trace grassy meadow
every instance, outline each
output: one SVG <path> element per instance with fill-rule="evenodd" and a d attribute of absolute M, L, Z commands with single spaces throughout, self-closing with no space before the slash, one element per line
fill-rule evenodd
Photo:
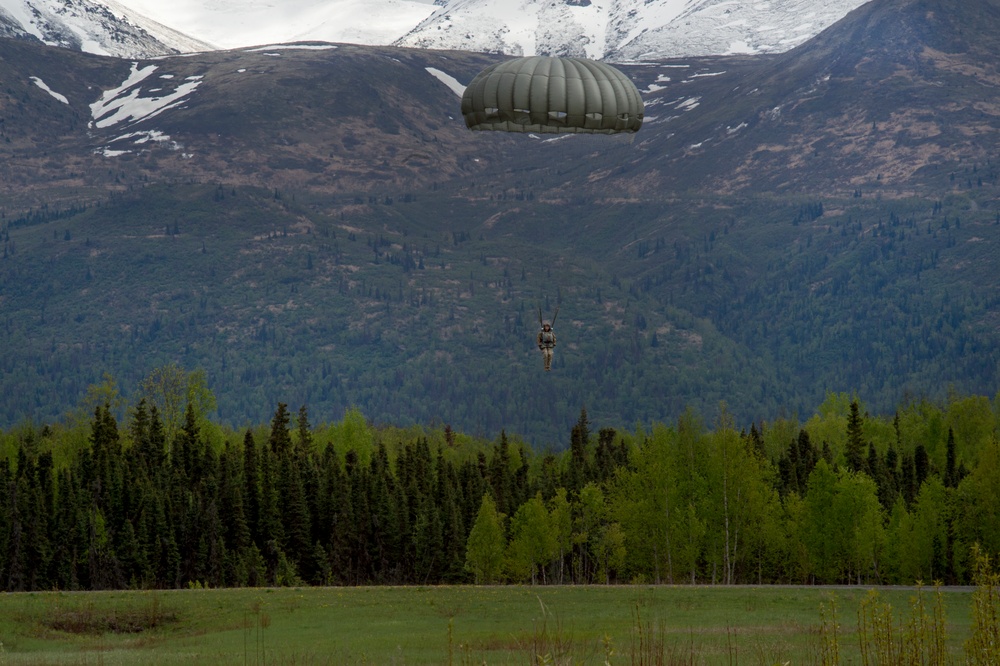
<path fill-rule="evenodd" d="M 841 663 L 863 663 L 859 643 L 859 606 L 883 628 L 888 618 L 900 631 L 916 616 L 932 622 L 938 605 L 949 662 L 964 663 L 963 644 L 970 632 L 971 588 L 932 589 L 870 588 L 649 586 L 438 586 L 430 587 L 380 587 L 16 593 L 0 596 L 0 664 L 17 664 L 483 664 L 821 664 L 833 646 Z M 914 609 L 919 595 L 923 612 Z"/>

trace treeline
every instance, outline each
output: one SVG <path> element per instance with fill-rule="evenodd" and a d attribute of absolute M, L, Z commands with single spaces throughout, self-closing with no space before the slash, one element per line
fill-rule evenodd
<path fill-rule="evenodd" d="M 82 444 L 58 426 L 24 427 L 0 436 L 0 584 L 8 590 L 212 587 L 225 586 L 480 583 L 858 583 L 971 582 L 973 545 L 994 556 L 1000 552 L 1000 455 L 995 404 L 982 397 L 951 398 L 947 406 L 912 401 L 889 419 L 867 415 L 857 400 L 832 395 L 808 422 L 780 421 L 737 430 L 724 407 L 711 430 L 689 409 L 673 423 L 627 433 L 605 428 L 594 433 L 583 409 L 563 452 L 535 452 L 501 432 L 496 442 L 477 441 L 446 428 L 427 432 L 375 429 L 354 409 L 338 424 L 314 429 L 304 406 L 295 417 L 280 403 L 269 425 L 225 435 L 190 403 L 175 425 L 143 397 L 120 425 L 107 404 L 95 408 Z"/>

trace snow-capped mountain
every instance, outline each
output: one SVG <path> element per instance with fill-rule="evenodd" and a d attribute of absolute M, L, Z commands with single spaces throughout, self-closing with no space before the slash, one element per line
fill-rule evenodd
<path fill-rule="evenodd" d="M 567 55 L 626 62 L 667 57 L 786 51 L 815 35 L 868 0 L 555 0 L 522 0 L 516 5 L 509 0 L 448 0 L 430 16 L 395 43 L 402 46 L 471 50 L 519 55 Z"/>
<path fill-rule="evenodd" d="M 263 0 L 118 0 L 120 4 L 153 20 L 221 48 L 231 48 L 303 41 L 319 41 L 377 45 L 389 44 L 412 29 L 435 10 L 432 0 Z M 115 0 L 94 0 L 108 4 Z"/>
<path fill-rule="evenodd" d="M 604 56 L 610 60 L 631 61 L 669 57 L 679 54 L 687 56 L 785 52 L 805 42 L 869 0 L 686 0 L 683 11 L 657 27 L 654 21 L 624 22 L 627 27 L 626 39 L 616 44 L 610 43 Z M 664 5 L 679 4 L 679 0 L 662 0 Z"/>
<path fill-rule="evenodd" d="M 147 57 L 173 52 L 188 52 L 290 42 L 317 41 L 462 50 L 520 55 L 544 54 L 580 56 L 622 62 L 686 56 L 784 52 L 812 37 L 868 0 L 282 0 L 123 0 L 0 0 L 0 35 L 36 38 L 48 44 L 128 58 Z"/>
<path fill-rule="evenodd" d="M 146 57 L 188 51 L 203 50 L 210 47 L 173 30 L 137 15 L 113 0 L 101 4 L 88 0 L 0 0 L 0 36 L 37 40 L 49 45 L 58 46 L 91 53 L 128 58 Z"/>

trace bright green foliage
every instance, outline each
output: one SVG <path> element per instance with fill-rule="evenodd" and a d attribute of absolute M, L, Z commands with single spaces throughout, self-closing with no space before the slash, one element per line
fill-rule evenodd
<path fill-rule="evenodd" d="M 967 663 L 977 666 L 987 666 L 996 663 L 1000 648 L 1000 574 L 994 568 L 989 557 L 977 544 L 972 548 L 973 572 L 973 580 L 976 586 L 973 596 L 973 621 L 972 634 L 966 644 Z"/>
<path fill-rule="evenodd" d="M 552 529 L 549 515 L 540 493 L 520 506 L 511 519 L 507 561 L 507 569 L 511 578 L 516 581 L 545 582 L 546 566 L 557 557 L 559 544 Z"/>
<path fill-rule="evenodd" d="M 873 580 L 879 578 L 884 546 L 883 518 L 874 483 L 867 475 L 841 471 L 838 475 L 822 459 L 810 476 L 806 501 L 808 520 L 805 527 L 806 545 L 810 556 L 811 566 L 818 582 Z"/>
<path fill-rule="evenodd" d="M 578 570 L 584 580 L 592 580 L 597 577 L 596 568 L 599 559 L 595 551 L 596 543 L 603 528 L 605 527 L 609 511 L 604 495 L 599 486 L 593 483 L 589 483 L 581 489 L 577 505 L 572 538 L 575 548 L 574 569 Z"/>
<path fill-rule="evenodd" d="M 915 525 L 913 516 L 908 509 L 904 500 L 901 496 L 893 505 L 888 515 L 886 530 L 886 549 L 885 556 L 887 564 L 884 573 L 887 582 L 891 584 L 906 584 L 919 580 L 931 580 L 922 573 L 920 558 L 917 550 L 911 547 Z"/>
<path fill-rule="evenodd" d="M 962 443 L 962 448 L 968 459 L 957 463 L 971 464 L 977 459 L 980 451 L 990 444 L 998 423 L 989 399 L 985 396 L 954 397 L 947 407 L 946 416 L 949 428 L 954 432 L 954 437 Z"/>
<path fill-rule="evenodd" d="M 863 474 L 841 473 L 836 486 L 836 494 L 831 510 L 835 517 L 835 522 L 840 528 L 844 545 L 843 576 L 848 581 L 880 580 L 885 543 L 882 508 L 878 500 L 876 485 L 871 478 Z"/>
<path fill-rule="evenodd" d="M 921 487 L 913 511 L 913 532 L 909 535 L 908 550 L 915 555 L 919 568 L 914 580 L 937 581 L 950 580 L 952 571 L 949 564 L 952 560 L 949 554 L 949 501 L 948 492 L 940 478 L 931 477 Z"/>
<path fill-rule="evenodd" d="M 503 526 L 504 516 L 497 512 L 496 505 L 488 493 L 483 495 L 479 512 L 468 538 L 465 568 L 473 575 L 474 582 L 478 584 L 498 582 L 502 576 L 506 546 Z"/>
<path fill-rule="evenodd" d="M 986 553 L 1000 553 L 1000 472 L 1000 443 L 995 436 L 980 452 L 978 464 L 960 484 L 957 490 L 956 501 L 956 535 L 967 544 L 978 543 Z"/>
<path fill-rule="evenodd" d="M 365 466 L 369 465 L 374 448 L 374 437 L 363 415 L 359 409 L 352 407 L 346 411 L 342 420 L 337 424 L 331 426 L 329 436 L 336 444 L 338 453 L 341 457 L 345 457 L 348 451 L 353 451 L 360 465 Z"/>
<path fill-rule="evenodd" d="M 677 437 L 676 430 L 656 425 L 651 434 L 633 456 L 634 466 L 621 470 L 610 487 L 610 507 L 615 520 L 622 526 L 630 559 L 631 572 L 635 575 L 647 574 L 656 582 L 675 583 L 675 544 L 681 539 L 677 527 L 680 509 L 676 468 L 672 463 Z M 599 498 L 594 488 L 588 495 L 580 495 L 584 509 L 578 530 L 589 541 L 590 535 L 598 529 L 601 522 Z"/>
<path fill-rule="evenodd" d="M 598 568 L 598 578 L 607 583 L 611 583 L 612 575 L 620 569 L 624 564 L 626 556 L 625 536 L 619 523 L 612 523 L 602 526 L 594 541 L 593 549 Z"/>
<path fill-rule="evenodd" d="M 558 565 L 558 571 L 557 578 L 554 582 L 561 584 L 565 581 L 566 567 L 566 561 L 570 555 L 573 544 L 573 523 L 572 508 L 567 498 L 567 492 L 565 488 L 559 488 L 549 502 L 550 511 L 549 522 L 553 537 L 555 542 L 556 558 Z"/>
<path fill-rule="evenodd" d="M 206 373 L 202 368 L 187 373 L 174 362 L 156 368 L 141 382 L 140 394 L 151 405 L 158 409 L 169 441 L 180 427 L 186 409 L 193 410 L 195 419 L 203 426 L 207 418 L 216 408 L 216 402 L 213 392 L 208 388 Z"/>
<path fill-rule="evenodd" d="M 814 444 L 818 447 L 824 442 L 828 444 L 835 455 L 840 453 L 844 450 L 847 434 L 847 428 L 848 418 L 851 411 L 851 404 L 856 401 L 848 394 L 831 392 L 817 409 L 815 414 L 807 420 L 803 427 L 808 433 Z"/>
<path fill-rule="evenodd" d="M 862 472 L 847 469 L 798 422 L 739 432 L 723 406 L 712 430 L 690 409 L 673 423 L 622 435 L 602 428 L 595 445 L 579 435 L 576 449 L 537 454 L 502 432 L 493 442 L 421 428 L 376 430 L 355 412 L 344 423 L 314 430 L 303 407 L 292 432 L 288 409 L 280 402 L 268 425 L 228 435 L 223 445 L 215 444 L 191 405 L 169 443 L 156 407 L 141 398 L 120 427 L 107 404 L 94 408 L 85 446 L 77 448 L 75 429 L 22 427 L 6 436 L 11 454 L 0 460 L 0 584 L 10 590 L 317 584 L 423 584 L 509 580 L 539 583 L 660 582 L 769 583 L 912 583 L 916 580 L 968 583 L 972 577 L 971 544 L 979 543 L 987 553 L 1000 551 L 1000 450 L 993 436 L 970 457 L 956 424 L 944 428 L 938 443 L 910 441 L 912 432 L 928 433 L 944 423 L 941 409 L 907 408 L 891 419 L 867 416 L 870 432 L 899 434 L 883 451 L 870 441 Z M 940 449 L 955 464 L 938 466 L 929 452 Z M 768 438 L 779 434 L 786 443 L 772 455 Z M 507 532 L 500 498 L 513 511 Z M 583 483 L 575 492 L 561 482 Z"/>
<path fill-rule="evenodd" d="M 838 580 L 842 572 L 840 566 L 842 562 L 845 549 L 842 538 L 847 525 L 841 523 L 840 518 L 832 509 L 836 495 L 837 475 L 822 459 L 810 475 L 805 499 L 806 509 L 803 539 L 809 554 L 810 569 L 819 581 Z"/>
<path fill-rule="evenodd" d="M 793 493 L 783 499 L 778 528 L 772 531 L 777 537 L 775 541 L 778 553 L 772 569 L 773 580 L 785 580 L 796 583 L 808 583 L 814 569 L 810 555 L 809 540 L 810 531 L 809 512 L 810 508 L 804 499 Z"/>
<path fill-rule="evenodd" d="M 753 560 L 758 560 L 771 545 L 761 538 L 768 514 L 773 512 L 777 504 L 777 494 L 767 481 L 770 465 L 760 457 L 747 438 L 741 436 L 735 431 L 731 418 L 723 404 L 715 431 L 706 436 L 707 446 L 706 474 L 710 491 L 707 500 L 708 508 L 703 512 L 710 516 L 708 524 L 716 527 L 708 542 L 716 545 L 709 550 L 709 558 L 716 570 L 721 570 L 717 577 L 727 584 L 735 582 L 737 570 L 751 570 Z"/>

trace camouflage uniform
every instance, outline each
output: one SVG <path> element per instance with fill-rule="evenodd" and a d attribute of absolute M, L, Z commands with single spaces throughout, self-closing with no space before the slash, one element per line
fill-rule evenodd
<path fill-rule="evenodd" d="M 542 351 L 543 355 L 544 367 L 546 371 L 550 370 L 554 347 L 556 344 L 556 336 L 550 325 L 546 323 L 538 334 L 537 339 L 538 348 Z"/>

